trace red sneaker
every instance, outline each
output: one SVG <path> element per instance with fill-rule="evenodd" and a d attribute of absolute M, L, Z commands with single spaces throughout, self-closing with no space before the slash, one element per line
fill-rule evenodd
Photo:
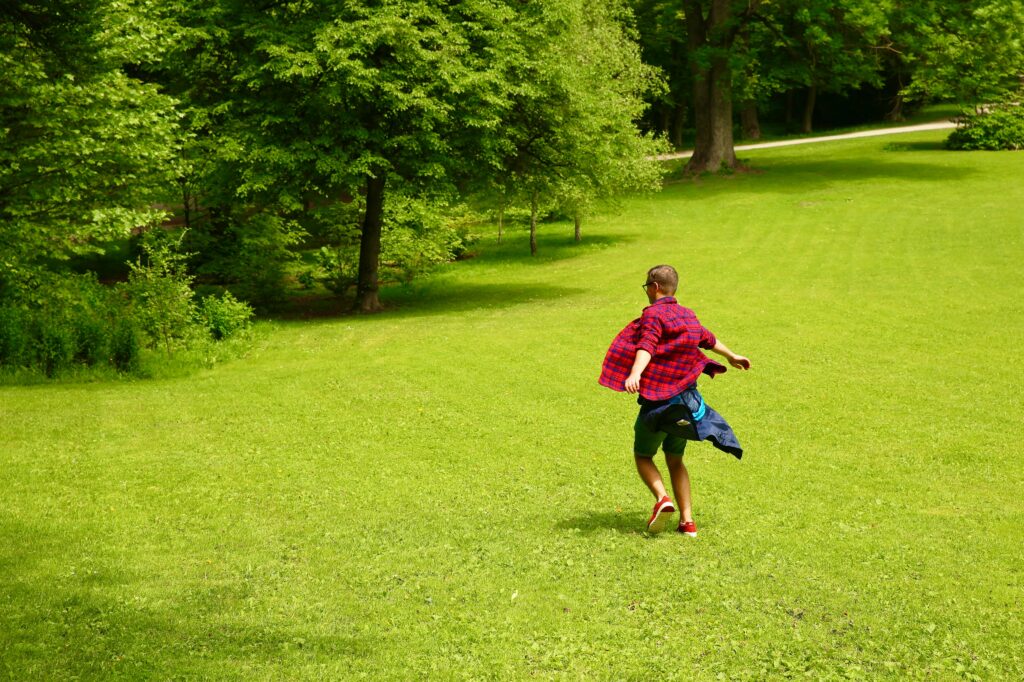
<path fill-rule="evenodd" d="M 690 537 L 697 537 L 697 529 L 696 525 L 694 521 L 681 521 L 677 529 L 677 531 L 686 535 Z"/>
<path fill-rule="evenodd" d="M 665 530 L 672 518 L 675 512 L 675 508 L 673 503 L 669 497 L 664 496 L 655 504 L 647 525 L 648 531 L 653 534 L 659 533 Z"/>

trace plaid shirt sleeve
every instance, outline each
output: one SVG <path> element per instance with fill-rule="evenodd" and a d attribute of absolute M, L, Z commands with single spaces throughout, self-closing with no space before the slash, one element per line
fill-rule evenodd
<path fill-rule="evenodd" d="M 625 391 L 624 383 L 631 371 L 635 356 L 640 330 L 641 319 L 633 321 L 622 330 L 618 334 L 612 342 L 603 361 L 601 374 L 599 380 L 600 385 L 607 387 L 620 392 Z"/>
<path fill-rule="evenodd" d="M 701 325 L 701 338 L 697 346 L 704 349 L 712 349 L 717 343 L 717 338 L 712 332 Z"/>
<path fill-rule="evenodd" d="M 644 310 L 640 323 L 640 338 L 636 346 L 637 350 L 643 349 L 654 356 L 663 334 L 663 324 L 661 318 L 658 314 L 655 307 L 650 306 Z"/>

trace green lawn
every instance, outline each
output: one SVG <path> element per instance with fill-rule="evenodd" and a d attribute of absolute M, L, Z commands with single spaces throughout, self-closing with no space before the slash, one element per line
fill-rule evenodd
<path fill-rule="evenodd" d="M 384 292 L 393 309 L 383 315 L 264 324 L 261 345 L 248 357 L 183 379 L 0 388 L 0 674 L 17 680 L 83 678 L 356 679 L 637 679 L 1019 679 L 1023 677 L 1024 511 L 1022 452 L 1024 154 L 942 152 L 939 133 L 925 133 L 742 153 L 761 173 L 683 182 L 584 224 L 585 243 L 573 246 L 571 224 L 542 226 L 540 258 L 530 259 L 524 232 L 483 240 L 480 255 L 415 285 Z M 630 449 L 634 402 L 595 383 L 606 344 L 642 308 L 645 269 L 665 261 L 681 270 L 681 300 L 754 368 L 702 382 L 705 397 L 733 423 L 747 451 L 742 463 L 701 443 L 688 450 L 700 538 L 641 533 L 652 501 L 634 472 Z"/>

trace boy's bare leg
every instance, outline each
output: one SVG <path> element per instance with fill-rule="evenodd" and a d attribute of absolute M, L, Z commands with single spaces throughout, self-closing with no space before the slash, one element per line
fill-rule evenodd
<path fill-rule="evenodd" d="M 663 497 L 667 496 L 667 492 L 658 469 L 654 463 L 652 457 L 647 457 L 635 456 L 636 467 L 641 478 L 654 495 L 657 501 Z"/>
<path fill-rule="evenodd" d="M 693 521 L 691 487 L 687 469 L 681 456 L 670 455 L 666 454 L 666 462 L 668 466 L 675 498 L 680 509 L 682 521 Z"/>

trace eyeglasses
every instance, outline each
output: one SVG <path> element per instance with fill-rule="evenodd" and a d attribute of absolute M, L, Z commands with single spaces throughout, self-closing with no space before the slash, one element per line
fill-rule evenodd
<path fill-rule="evenodd" d="M 657 285 L 657 282 L 653 281 L 649 281 L 642 285 L 642 288 L 645 292 L 647 288 L 652 285 Z"/>

